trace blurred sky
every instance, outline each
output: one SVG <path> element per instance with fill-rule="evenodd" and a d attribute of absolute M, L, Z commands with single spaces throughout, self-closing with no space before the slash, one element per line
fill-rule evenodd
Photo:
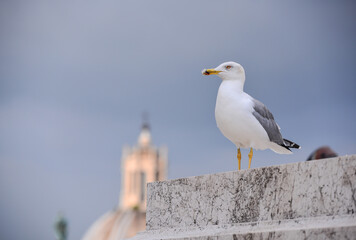
<path fill-rule="evenodd" d="M 142 112 L 149 112 L 154 143 L 158 146 L 165 145 L 169 148 L 169 178 L 175 178 L 237 170 L 236 149 L 217 129 L 214 117 L 215 100 L 220 80 L 217 76 L 201 76 L 201 69 L 215 67 L 224 61 L 237 61 L 245 67 L 246 75 L 245 91 L 265 103 L 272 112 L 282 129 L 283 136 L 303 146 L 292 155 L 278 155 L 269 150 L 255 152 L 252 166 L 256 167 L 304 161 L 313 150 L 322 145 L 328 145 L 341 155 L 356 153 L 356 5 L 354 1 L 134 1 L 82 1 L 0 1 L 0 239 L 54 240 L 53 225 L 58 211 L 62 211 L 69 220 L 69 240 L 80 239 L 91 224 L 100 216 L 117 205 L 120 182 L 120 161 L 122 145 L 135 145 L 140 129 Z M 243 150 L 243 168 L 247 168 L 248 150 Z"/>

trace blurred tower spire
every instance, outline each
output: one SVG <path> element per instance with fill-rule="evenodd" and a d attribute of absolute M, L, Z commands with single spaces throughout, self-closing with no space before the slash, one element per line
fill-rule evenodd
<path fill-rule="evenodd" d="M 142 113 L 142 129 L 143 129 L 145 128 L 150 129 L 149 120 L 149 116 L 148 111 L 147 113 L 146 111 Z"/>
<path fill-rule="evenodd" d="M 151 144 L 151 137 L 150 128 L 148 120 L 148 113 L 146 112 L 145 111 L 142 115 L 142 126 L 141 131 L 139 135 L 138 141 L 138 145 L 143 148 L 146 148 L 150 146 Z"/>
<path fill-rule="evenodd" d="M 137 145 L 132 147 L 124 147 L 121 163 L 122 163 L 121 167 L 122 175 L 120 199 L 120 209 L 124 210 L 131 209 L 139 209 L 142 211 L 146 211 L 146 182 L 159 181 L 166 179 L 167 173 L 167 149 L 163 147 L 158 148 L 154 146 L 151 135 L 150 127 L 148 119 L 148 113 L 144 112 L 142 115 L 142 126 L 138 138 Z"/>

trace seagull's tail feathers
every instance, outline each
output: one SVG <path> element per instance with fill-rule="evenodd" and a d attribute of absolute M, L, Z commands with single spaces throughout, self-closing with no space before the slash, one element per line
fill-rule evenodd
<path fill-rule="evenodd" d="M 283 143 L 280 144 L 275 142 L 270 142 L 269 148 L 273 151 L 280 154 L 293 154 L 293 152 L 289 149 L 291 148 L 295 148 L 299 149 L 300 147 L 299 145 L 289 140 L 285 139 L 283 139 Z"/>
<path fill-rule="evenodd" d="M 301 147 L 297 144 L 289 140 L 285 139 L 283 139 L 284 143 L 284 147 L 286 147 L 289 151 L 289 148 L 295 148 L 300 149 Z"/>
<path fill-rule="evenodd" d="M 295 148 L 299 149 L 300 147 L 299 145 L 289 140 L 285 139 L 283 139 L 283 143 L 282 144 L 274 143 L 273 141 L 271 147 L 270 145 L 271 150 L 272 150 L 277 153 L 282 154 L 290 154 L 294 153 L 289 149 L 291 148 Z"/>

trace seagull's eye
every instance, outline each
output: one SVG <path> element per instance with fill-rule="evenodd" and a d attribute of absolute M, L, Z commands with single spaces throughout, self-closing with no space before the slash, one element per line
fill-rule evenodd
<path fill-rule="evenodd" d="M 229 65 L 225 67 L 227 71 L 228 70 L 231 69 L 231 66 Z"/>

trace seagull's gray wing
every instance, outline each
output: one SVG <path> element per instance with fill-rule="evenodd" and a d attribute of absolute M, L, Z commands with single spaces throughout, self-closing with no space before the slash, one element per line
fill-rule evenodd
<path fill-rule="evenodd" d="M 275 121 L 273 115 L 267 108 L 263 103 L 255 99 L 251 99 L 253 100 L 253 107 L 254 111 L 252 113 L 254 116 L 259 122 L 263 127 L 267 133 L 270 140 L 270 141 L 282 146 L 284 146 L 284 142 L 281 134 L 279 130 L 279 127 Z"/>

